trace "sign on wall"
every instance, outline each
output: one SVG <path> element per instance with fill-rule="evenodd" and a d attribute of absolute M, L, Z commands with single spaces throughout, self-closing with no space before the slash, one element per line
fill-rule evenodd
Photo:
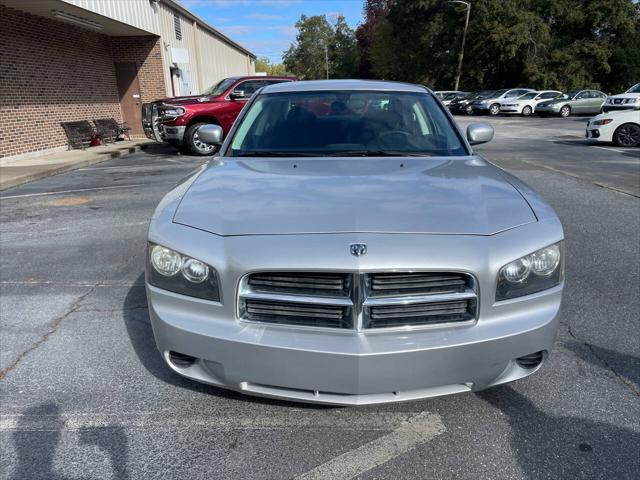
<path fill-rule="evenodd" d="M 181 64 L 189 64 L 189 59 L 188 50 L 185 48 L 180 48 L 172 47 L 171 49 L 172 59 L 172 63 Z"/>

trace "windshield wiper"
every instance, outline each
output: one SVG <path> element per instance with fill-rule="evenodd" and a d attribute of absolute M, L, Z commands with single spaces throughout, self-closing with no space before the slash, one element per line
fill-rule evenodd
<path fill-rule="evenodd" d="M 404 152 L 400 151 L 378 150 L 350 150 L 352 151 L 334 152 L 326 155 L 333 157 L 348 157 L 352 156 L 375 157 L 403 156 L 418 157 L 432 156 L 432 154 L 428 153 Z"/>
<path fill-rule="evenodd" d="M 298 152 L 280 151 L 248 151 L 246 152 L 240 152 L 232 156 L 235 157 L 316 157 L 320 155 L 313 153 Z"/>

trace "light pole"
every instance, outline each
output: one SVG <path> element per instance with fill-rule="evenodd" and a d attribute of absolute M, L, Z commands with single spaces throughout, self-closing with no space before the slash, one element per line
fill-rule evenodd
<path fill-rule="evenodd" d="M 461 76 L 463 57 L 466 38 L 466 34 L 468 26 L 469 20 L 470 15 L 471 3 L 463 0 L 450 0 L 446 3 L 459 3 L 465 5 L 467 9 L 465 22 L 462 39 L 462 43 L 459 55 L 458 65 L 455 83 L 454 90 L 458 90 L 460 78 Z"/>
<path fill-rule="evenodd" d="M 328 47 L 326 41 L 324 43 L 325 60 L 326 74 L 326 78 L 328 81 L 329 77 L 329 71 L 328 52 Z"/>

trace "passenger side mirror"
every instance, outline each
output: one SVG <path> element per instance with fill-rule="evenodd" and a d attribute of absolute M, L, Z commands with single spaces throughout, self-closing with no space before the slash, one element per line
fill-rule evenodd
<path fill-rule="evenodd" d="M 239 99 L 244 99 L 245 97 L 245 92 L 242 90 L 234 90 L 229 94 L 230 99 L 234 100 Z"/>
<path fill-rule="evenodd" d="M 200 127 L 197 131 L 198 137 L 202 142 L 213 145 L 221 145 L 223 138 L 223 129 L 218 125 L 212 124 L 208 124 Z"/>
<path fill-rule="evenodd" d="M 488 124 L 480 123 L 473 123 L 468 125 L 466 132 L 468 141 L 471 145 L 475 145 L 485 143 L 491 141 L 494 135 L 494 130 L 492 126 Z"/>

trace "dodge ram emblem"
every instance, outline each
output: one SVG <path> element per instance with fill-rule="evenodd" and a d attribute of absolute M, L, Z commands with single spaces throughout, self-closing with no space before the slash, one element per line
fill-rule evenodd
<path fill-rule="evenodd" d="M 352 255 L 357 256 L 361 256 L 367 253 L 367 245 L 365 244 L 361 244 L 355 243 L 357 244 L 351 244 L 350 247 L 350 251 Z"/>

